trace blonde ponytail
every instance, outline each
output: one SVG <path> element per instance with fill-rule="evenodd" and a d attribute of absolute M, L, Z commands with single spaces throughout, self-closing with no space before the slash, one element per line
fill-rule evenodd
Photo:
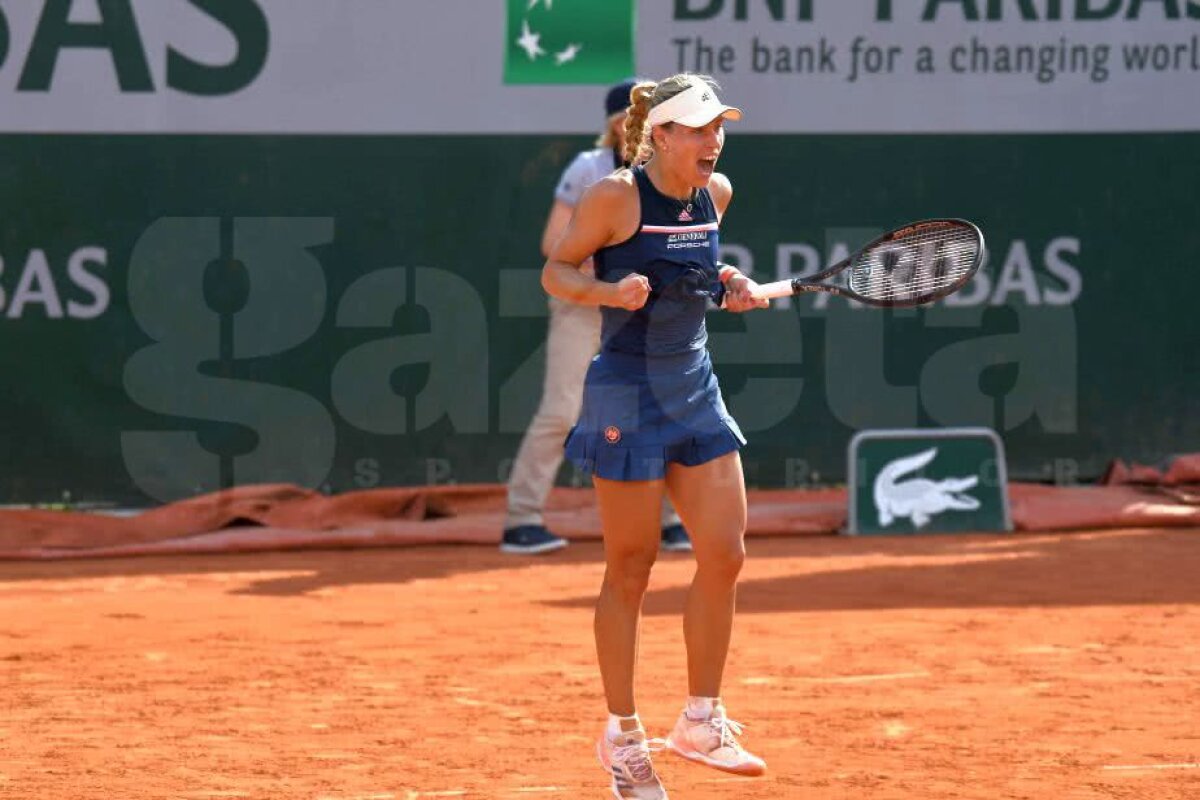
<path fill-rule="evenodd" d="M 624 125 L 625 135 L 624 160 L 631 165 L 635 165 L 648 159 L 652 153 L 647 135 L 647 117 L 652 104 L 652 99 L 658 84 L 650 81 L 636 83 L 630 94 L 630 105 Z"/>

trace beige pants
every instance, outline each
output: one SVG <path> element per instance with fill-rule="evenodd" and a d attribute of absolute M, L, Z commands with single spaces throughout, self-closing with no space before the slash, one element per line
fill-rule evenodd
<path fill-rule="evenodd" d="M 546 346 L 546 366 L 543 390 L 539 407 L 526 431 L 514 462 L 507 487 L 507 513 L 504 528 L 528 524 L 543 524 L 542 511 L 564 457 L 563 446 L 566 436 L 577 420 L 581 409 L 584 383 L 587 370 L 599 347 L 600 315 L 599 309 L 551 299 L 549 325 Z M 661 523 L 665 526 L 679 523 L 679 519 L 668 501 L 664 501 Z"/>

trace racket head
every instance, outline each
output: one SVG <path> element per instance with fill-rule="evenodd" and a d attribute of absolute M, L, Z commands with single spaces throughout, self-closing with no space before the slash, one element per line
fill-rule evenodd
<path fill-rule="evenodd" d="M 956 292 L 971 280 L 981 265 L 985 249 L 983 234 L 976 224 L 953 217 L 917 221 L 886 233 L 862 248 L 851 257 L 845 269 L 845 294 L 867 304 L 884 307 L 907 307 L 928 304 Z"/>

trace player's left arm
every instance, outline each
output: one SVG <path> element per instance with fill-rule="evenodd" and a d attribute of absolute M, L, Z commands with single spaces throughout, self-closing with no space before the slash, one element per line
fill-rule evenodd
<path fill-rule="evenodd" d="M 710 178 L 708 188 L 716 210 L 718 221 L 722 220 L 732 198 L 732 186 L 727 176 L 722 173 L 714 172 Z"/>
<path fill-rule="evenodd" d="M 765 308 L 769 306 L 769 300 L 755 296 L 758 284 L 731 266 L 721 265 L 721 280 L 725 284 L 726 292 L 722 307 L 729 311 L 740 312 L 756 308 Z M 709 183 L 709 189 L 719 221 L 722 220 L 732 198 L 733 191 L 729 178 L 722 173 L 714 172 Z"/>

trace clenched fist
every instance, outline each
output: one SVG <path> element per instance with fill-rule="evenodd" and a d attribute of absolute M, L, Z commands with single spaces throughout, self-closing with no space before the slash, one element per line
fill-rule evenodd
<path fill-rule="evenodd" d="M 641 308 L 647 300 L 650 290 L 649 280 L 643 275 L 636 273 L 631 273 L 614 284 L 610 301 L 605 304 L 633 311 Z"/>

